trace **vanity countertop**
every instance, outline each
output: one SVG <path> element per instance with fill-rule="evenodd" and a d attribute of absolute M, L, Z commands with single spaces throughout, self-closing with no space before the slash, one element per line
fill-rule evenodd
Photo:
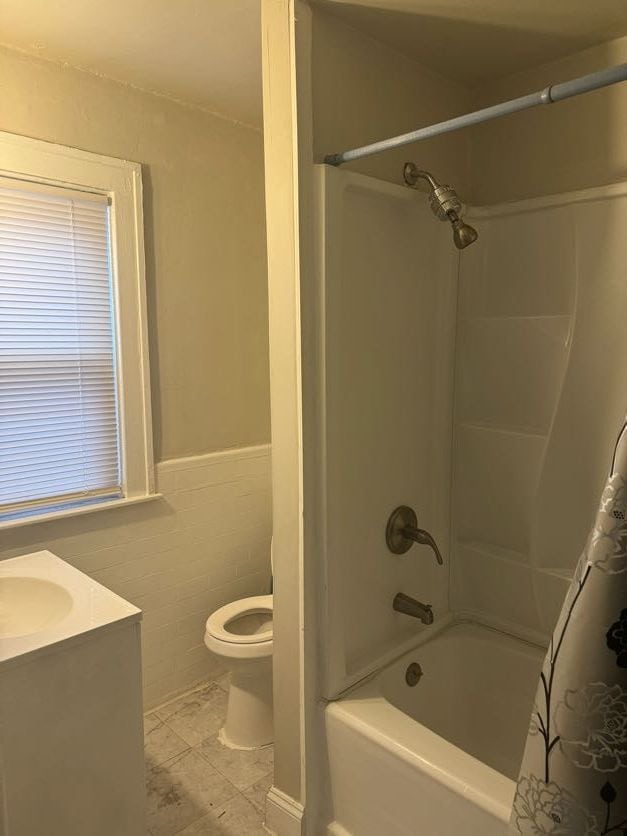
<path fill-rule="evenodd" d="M 49 551 L 39 551 L 0 562 L 0 666 L 40 652 L 50 651 L 93 632 L 112 628 L 121 622 L 140 621 L 142 611 Z"/>

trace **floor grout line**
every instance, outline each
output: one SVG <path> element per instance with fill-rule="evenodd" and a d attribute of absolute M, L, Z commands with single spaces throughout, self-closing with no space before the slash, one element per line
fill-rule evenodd
<path fill-rule="evenodd" d="M 172 832 L 166 823 L 167 832 L 173 836 L 177 836 L 207 816 L 211 817 L 213 812 L 223 810 L 222 815 L 214 817 L 218 829 L 223 815 L 228 814 L 225 834 L 234 834 L 231 822 L 232 815 L 237 821 L 241 815 L 257 823 L 251 826 L 263 828 L 265 804 L 253 790 L 255 785 L 268 779 L 272 782 L 273 771 L 272 767 L 242 788 L 236 785 L 228 773 L 236 778 L 243 778 L 246 772 L 238 772 L 239 765 L 237 756 L 232 760 L 224 762 L 227 767 L 226 773 L 220 765 L 222 761 L 217 754 L 224 745 L 215 750 L 216 761 L 212 756 L 212 750 L 200 751 L 206 744 L 219 742 L 218 732 L 213 732 L 192 744 L 176 730 L 177 723 L 171 721 L 179 714 L 179 709 L 169 715 L 167 719 L 162 719 L 157 712 L 174 703 L 181 701 L 182 716 L 191 724 L 183 729 L 184 733 L 189 728 L 190 733 L 196 736 L 200 732 L 205 730 L 202 725 L 193 725 L 195 719 L 192 711 L 191 717 L 185 714 L 185 698 L 195 700 L 194 695 L 203 690 L 208 692 L 207 704 L 203 705 L 202 697 L 198 702 L 203 718 L 211 717 L 223 722 L 223 710 L 211 703 L 210 693 L 216 696 L 212 686 L 216 686 L 224 695 L 228 694 L 228 687 L 223 687 L 224 673 L 213 679 L 207 680 L 194 686 L 184 693 L 176 696 L 144 713 L 145 717 L 151 716 L 155 723 L 154 729 L 162 727 L 186 748 L 159 763 L 153 764 L 146 770 L 147 777 L 161 774 L 167 785 L 170 779 L 168 766 L 173 766 L 176 761 L 192 755 L 199 758 L 210 767 L 223 783 L 224 788 L 228 789 L 229 797 L 219 805 L 214 804 L 209 795 L 206 801 L 208 806 L 199 811 L 199 815 Z M 156 829 L 146 826 L 146 836 L 154 836 L 161 833 L 163 826 L 157 816 Z M 245 760 L 241 762 L 241 769 L 245 770 L 256 765 L 255 759 L 249 765 Z M 180 822 L 172 821 L 169 826 L 177 826 Z M 181 781 L 180 777 L 172 777 L 173 781 Z M 160 758 L 157 742 L 156 756 Z M 253 801 L 251 796 L 255 797 L 257 801 Z"/>

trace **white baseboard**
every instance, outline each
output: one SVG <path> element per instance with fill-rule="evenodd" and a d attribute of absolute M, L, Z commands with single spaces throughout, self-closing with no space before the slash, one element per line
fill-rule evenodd
<path fill-rule="evenodd" d="M 266 817 L 265 826 L 268 831 L 276 836 L 301 836 L 304 811 L 303 807 L 300 803 L 272 785 L 266 799 Z"/>

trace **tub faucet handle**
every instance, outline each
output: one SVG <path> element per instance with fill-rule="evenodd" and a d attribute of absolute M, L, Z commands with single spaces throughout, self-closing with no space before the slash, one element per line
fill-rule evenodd
<path fill-rule="evenodd" d="M 408 506 L 399 506 L 390 515 L 386 528 L 386 542 L 390 551 L 395 554 L 403 554 L 410 548 L 414 542 L 427 545 L 433 550 L 437 563 L 441 566 L 444 561 L 441 553 L 433 536 L 426 530 L 418 527 L 416 512 Z"/>
<path fill-rule="evenodd" d="M 423 529 L 406 526 L 404 530 L 404 534 L 417 543 L 427 545 L 433 550 L 436 560 L 439 565 L 443 565 L 444 561 L 436 542 L 431 534 L 427 531 Z"/>

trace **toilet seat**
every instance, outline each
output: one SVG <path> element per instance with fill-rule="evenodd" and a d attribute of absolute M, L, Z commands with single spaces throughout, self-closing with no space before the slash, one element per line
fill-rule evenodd
<path fill-rule="evenodd" d="M 244 598 L 225 605 L 217 610 L 206 621 L 206 633 L 213 638 L 221 642 L 238 645 L 261 645 L 272 642 L 273 636 L 272 619 L 273 611 L 273 595 L 263 595 Z M 270 614 L 270 626 L 257 632 L 238 633 L 228 629 L 230 624 L 234 625 L 239 621 L 243 621 L 246 617 L 257 615 Z"/>

